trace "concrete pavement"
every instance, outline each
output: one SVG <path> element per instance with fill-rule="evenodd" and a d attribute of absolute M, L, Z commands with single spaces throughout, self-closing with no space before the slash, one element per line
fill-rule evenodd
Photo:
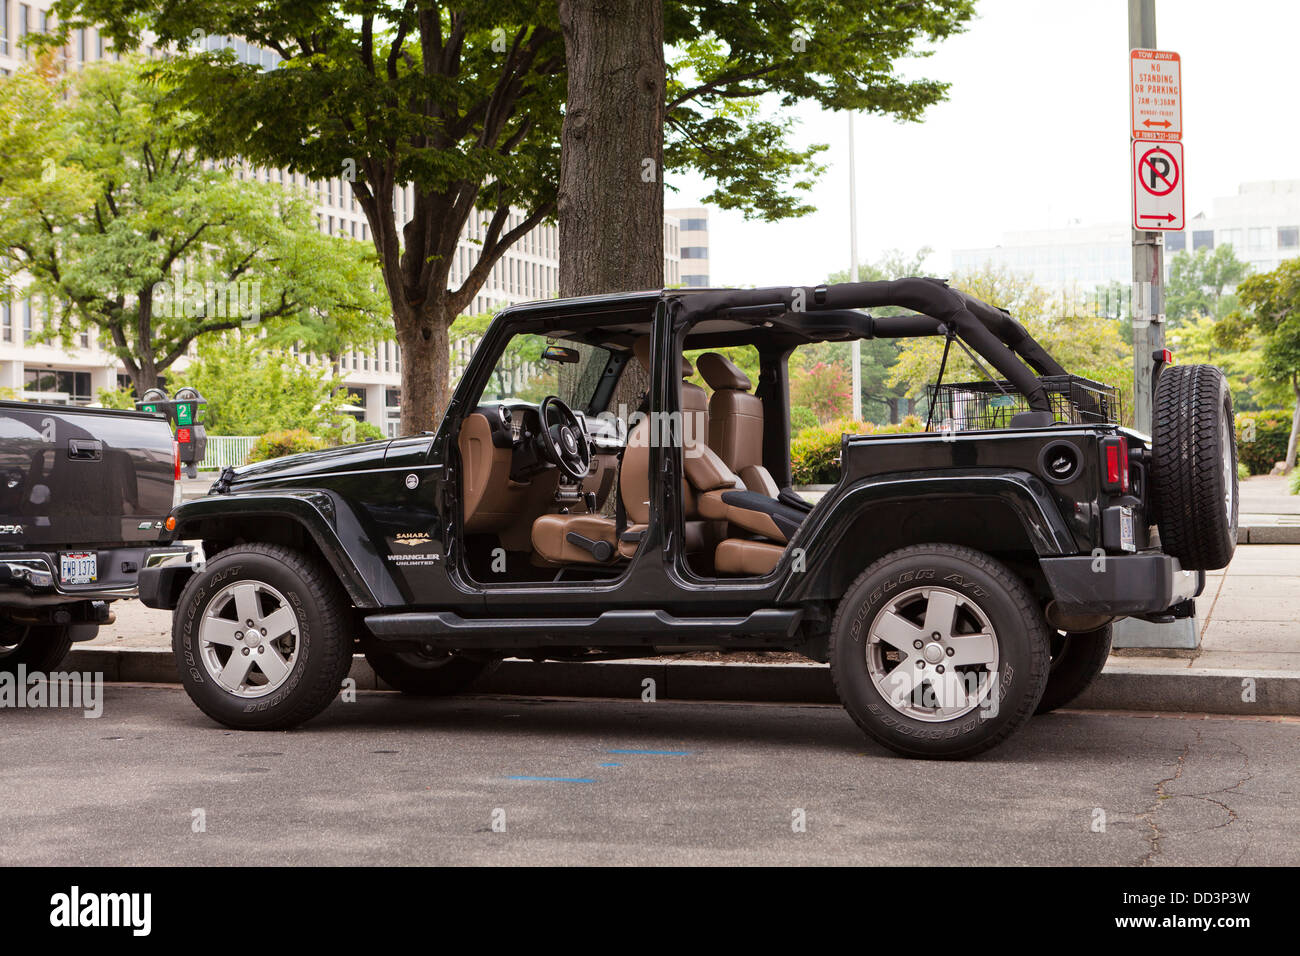
<path fill-rule="evenodd" d="M 1066 712 L 1036 719 L 999 749 L 967 763 L 905 761 L 868 742 L 839 707 L 658 703 L 474 697 L 425 702 L 386 693 L 362 693 L 292 733 L 234 733 L 210 723 L 175 687 L 108 685 L 103 717 L 92 720 L 68 710 L 2 711 L 6 759 L 0 767 L 0 865 L 190 864 L 637 864 L 1176 865 L 1300 865 L 1294 820 L 1300 810 L 1300 720 L 1141 717 Z"/>
<path fill-rule="evenodd" d="M 1254 476 L 1240 483 L 1239 490 L 1239 544 L 1300 544 L 1300 497 L 1289 493 L 1290 477 L 1276 476 Z"/>

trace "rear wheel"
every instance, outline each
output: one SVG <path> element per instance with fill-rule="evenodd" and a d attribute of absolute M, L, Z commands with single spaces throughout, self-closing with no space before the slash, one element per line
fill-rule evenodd
<path fill-rule="evenodd" d="M 198 707 L 215 720 L 234 729 L 288 729 L 317 715 L 334 699 L 351 664 L 354 640 L 347 629 L 348 607 L 332 573 L 296 550 L 256 543 L 223 550 L 186 584 L 173 617 L 173 648 L 183 686 Z"/>
<path fill-rule="evenodd" d="M 1024 584 L 997 560 L 971 549 L 943 543 L 902 548 L 873 563 L 851 586 L 841 602 L 832 625 L 830 656 L 832 677 L 842 703 L 866 734 L 898 753 L 913 757 L 958 758 L 971 756 L 998 744 L 1029 719 L 1043 694 L 1049 667 L 1048 629 L 1036 602 Z"/>
<path fill-rule="evenodd" d="M 1231 394 L 1224 374 L 1213 365 L 1170 366 L 1161 372 L 1153 402 L 1152 467 L 1151 478 L 1162 550 L 1178 559 L 1185 569 L 1213 570 L 1225 567 L 1231 559 L 1238 539 L 1238 477 Z"/>
<path fill-rule="evenodd" d="M 1067 705 L 1085 691 L 1095 680 L 1103 668 L 1111 650 L 1112 630 L 1111 624 L 1095 630 L 1086 632 L 1054 632 L 1051 637 L 1051 665 L 1046 689 L 1036 710 L 1036 714 L 1043 714 Z"/>
<path fill-rule="evenodd" d="M 57 668 L 67 656 L 73 642 L 71 627 L 67 625 L 21 625 L 7 622 L 0 626 L 0 672 L 16 674 L 19 666 L 23 664 L 28 672 L 49 672 Z"/>
<path fill-rule="evenodd" d="M 480 676 L 494 667 L 496 662 L 474 660 L 448 653 L 434 654 L 383 651 L 371 649 L 366 651 L 366 658 L 379 678 L 398 691 L 414 696 L 436 697 L 453 695 L 462 692 Z"/>

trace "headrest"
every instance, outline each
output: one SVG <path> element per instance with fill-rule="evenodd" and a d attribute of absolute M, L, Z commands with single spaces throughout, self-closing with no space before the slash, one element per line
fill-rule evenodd
<path fill-rule="evenodd" d="M 711 388 L 715 390 L 733 389 L 748 392 L 752 386 L 751 381 L 735 363 L 718 353 L 708 352 L 699 356 L 696 361 L 700 373 Z"/>
<path fill-rule="evenodd" d="M 651 341 L 649 336 L 642 336 L 633 341 L 632 347 L 633 355 L 647 373 L 650 371 L 650 359 Z M 680 359 L 682 377 L 687 378 L 695 374 L 695 367 L 683 355 Z"/>

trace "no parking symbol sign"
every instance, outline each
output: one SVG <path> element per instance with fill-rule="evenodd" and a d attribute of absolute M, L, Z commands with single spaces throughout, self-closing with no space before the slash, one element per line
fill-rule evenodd
<path fill-rule="evenodd" d="M 1134 228 L 1141 230 L 1177 231 L 1185 228 L 1184 185 L 1182 143 L 1168 141 L 1134 140 L 1132 145 Z"/>

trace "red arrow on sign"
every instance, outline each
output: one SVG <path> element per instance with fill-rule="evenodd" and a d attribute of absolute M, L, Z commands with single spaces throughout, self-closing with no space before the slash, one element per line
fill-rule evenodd
<path fill-rule="evenodd" d="M 1143 219 L 1150 219 L 1171 222 L 1175 221 L 1178 217 L 1171 213 L 1170 214 L 1158 215 L 1143 214 L 1140 218 Z"/>
<path fill-rule="evenodd" d="M 1153 121 L 1149 120 L 1144 120 L 1144 125 L 1148 128 L 1152 126 L 1162 126 L 1167 128 L 1171 125 L 1170 121 Z"/>

